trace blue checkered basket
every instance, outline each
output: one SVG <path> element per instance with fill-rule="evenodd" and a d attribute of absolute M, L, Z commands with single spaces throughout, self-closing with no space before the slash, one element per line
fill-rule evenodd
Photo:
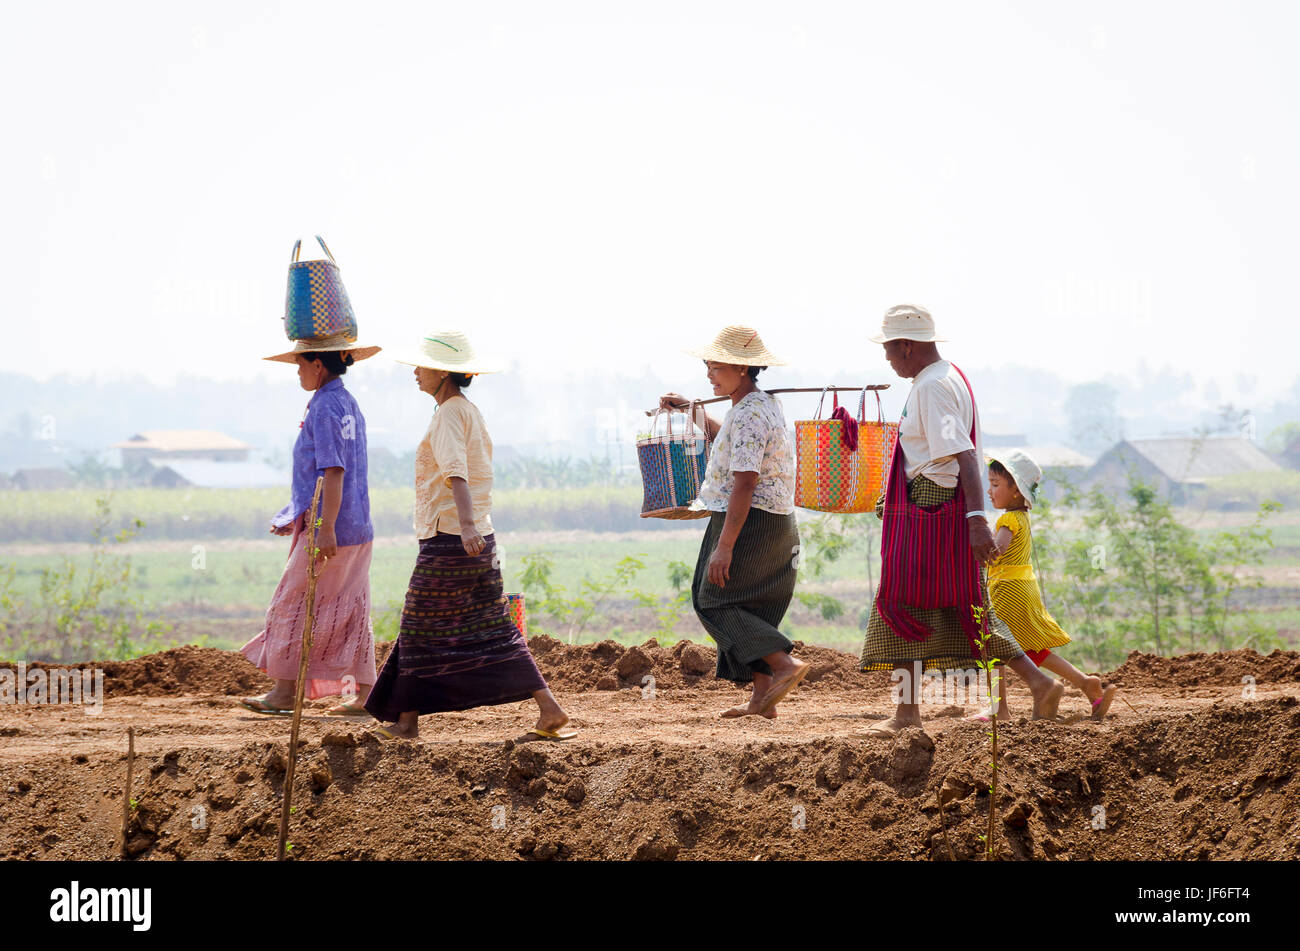
<path fill-rule="evenodd" d="M 284 327 L 289 340 L 310 339 L 344 334 L 351 342 L 357 339 L 357 323 L 336 262 L 322 238 L 316 237 L 329 260 L 298 261 L 301 241 L 295 243 L 288 275 Z"/>
<path fill-rule="evenodd" d="M 708 461 L 709 442 L 690 421 L 695 404 L 690 405 L 683 432 L 673 433 L 672 412 L 659 409 L 651 416 L 651 435 L 637 440 L 638 460 L 643 480 L 644 494 L 641 516 L 671 519 L 692 519 L 710 516 L 710 511 L 690 508 L 690 504 L 697 498 Z M 655 426 L 662 414 L 666 421 L 666 434 L 655 435 Z"/>

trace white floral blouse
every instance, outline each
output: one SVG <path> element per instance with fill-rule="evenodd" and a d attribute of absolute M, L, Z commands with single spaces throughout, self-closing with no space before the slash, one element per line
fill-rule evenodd
<path fill-rule="evenodd" d="M 756 389 L 734 404 L 725 417 L 714 441 L 696 506 L 713 511 L 726 511 L 735 483 L 734 472 L 751 471 L 759 474 L 750 506 L 781 515 L 792 513 L 795 464 L 789 432 L 781 405 L 777 399 Z"/>

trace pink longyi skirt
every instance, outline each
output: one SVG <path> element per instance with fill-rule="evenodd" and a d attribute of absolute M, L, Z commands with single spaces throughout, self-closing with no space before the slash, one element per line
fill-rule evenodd
<path fill-rule="evenodd" d="M 358 686 L 373 684 L 376 679 L 376 661 L 370 613 L 370 571 L 372 542 L 341 548 L 323 564 L 317 580 L 313 642 L 307 669 L 306 699 L 314 699 L 354 692 Z M 288 561 L 266 615 L 265 629 L 241 648 L 241 654 L 274 679 L 297 680 L 306 610 L 307 565 L 307 538 L 303 526 L 305 516 L 296 521 Z"/>

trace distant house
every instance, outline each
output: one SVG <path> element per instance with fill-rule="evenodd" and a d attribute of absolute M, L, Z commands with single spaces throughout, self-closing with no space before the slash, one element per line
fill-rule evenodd
<path fill-rule="evenodd" d="M 13 487 L 22 490 L 35 490 L 66 489 L 74 487 L 74 479 L 72 473 L 63 468 L 28 468 L 16 470 L 12 479 Z"/>
<path fill-rule="evenodd" d="M 1209 436 L 1202 438 L 1172 437 L 1126 440 L 1117 444 L 1100 457 L 1085 477 L 1088 484 L 1112 488 L 1118 492 L 1126 485 L 1128 472 L 1132 470 L 1176 503 L 1186 502 L 1215 478 L 1251 472 L 1279 472 L 1282 468 L 1249 440 L 1236 436 Z"/>
<path fill-rule="evenodd" d="M 127 466 L 134 460 L 164 461 L 169 460 L 207 460 L 215 462 L 246 462 L 253 447 L 217 431 L 205 430 L 151 430 L 140 432 L 125 441 L 111 446 L 121 450 L 123 466 Z"/>
<path fill-rule="evenodd" d="M 1291 441 L 1279 456 L 1279 460 L 1283 466 L 1293 469 L 1300 469 L 1300 436 L 1297 436 Z"/>
<path fill-rule="evenodd" d="M 171 488 L 191 486 L 203 488 L 237 488 L 284 487 L 290 484 L 290 476 L 262 462 L 252 461 L 228 462 L 197 459 L 162 460 L 150 459 L 148 464 L 155 470 L 149 484 L 162 488 Z"/>

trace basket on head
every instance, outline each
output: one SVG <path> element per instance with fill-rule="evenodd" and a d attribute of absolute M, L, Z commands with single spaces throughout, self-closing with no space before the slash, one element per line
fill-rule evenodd
<path fill-rule="evenodd" d="M 879 395 L 877 391 L 878 421 L 865 420 L 866 387 L 860 397 L 857 421 L 857 445 L 850 449 L 844 433 L 845 423 L 839 419 L 820 419 L 826 389 L 822 394 L 815 420 L 795 420 L 797 464 L 794 504 L 800 507 L 829 513 L 859 513 L 872 511 L 884 488 L 886 475 L 898 435 L 898 423 L 885 423 Z"/>
<path fill-rule="evenodd" d="M 651 417 L 651 435 L 637 440 L 638 460 L 643 480 L 644 495 L 641 516 L 674 519 L 690 519 L 707 517 L 711 512 L 704 509 L 691 509 L 691 504 L 698 496 L 708 461 L 709 441 L 690 421 L 694 415 L 695 403 L 691 403 L 684 432 L 673 433 L 672 412 L 659 409 Z M 666 413 L 667 433 L 654 435 L 655 423 Z"/>
<path fill-rule="evenodd" d="M 317 239 L 329 260 L 298 261 L 302 240 L 295 242 L 289 267 L 284 326 L 287 337 L 292 340 L 328 337 L 340 334 L 353 341 L 357 339 L 357 323 L 336 262 L 322 238 L 318 234 Z"/>

